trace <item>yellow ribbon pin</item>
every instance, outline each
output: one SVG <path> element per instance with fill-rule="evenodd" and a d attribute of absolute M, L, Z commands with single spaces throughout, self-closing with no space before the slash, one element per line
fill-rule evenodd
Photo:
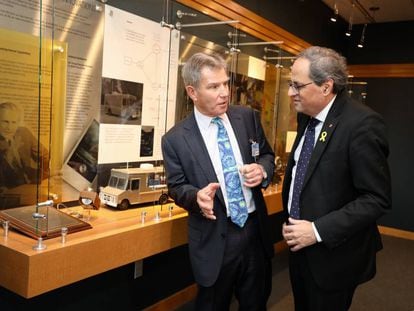
<path fill-rule="evenodd" d="M 323 132 L 322 132 L 320 136 L 319 141 L 324 142 L 325 142 L 327 136 L 327 132 L 325 131 Z"/>

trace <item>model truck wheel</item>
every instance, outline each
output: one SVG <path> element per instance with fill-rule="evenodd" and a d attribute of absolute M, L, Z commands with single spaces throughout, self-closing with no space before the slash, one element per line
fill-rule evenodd
<path fill-rule="evenodd" d="M 130 204 L 128 200 L 126 199 L 124 199 L 118 206 L 119 210 L 127 210 L 130 206 Z"/>

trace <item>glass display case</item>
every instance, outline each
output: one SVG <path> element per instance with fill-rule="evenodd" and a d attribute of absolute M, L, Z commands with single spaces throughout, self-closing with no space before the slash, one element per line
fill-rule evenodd
<path fill-rule="evenodd" d="M 97 192 L 108 184 L 113 169 L 137 168 L 143 166 L 162 167 L 161 138 L 164 133 L 193 109 L 192 102 L 187 98 L 180 76 L 181 66 L 192 53 L 199 51 L 216 51 L 227 59 L 230 71 L 231 105 L 245 105 L 261 111 L 261 119 L 267 138 L 275 150 L 277 166 L 274 183 L 280 182 L 294 132 L 296 119 L 287 96 L 287 82 L 293 55 L 283 49 L 283 42 L 259 39 L 244 31 L 237 20 L 219 20 L 183 5 L 178 1 L 155 1 L 149 6 L 147 0 L 128 3 L 121 1 L 43 1 L 34 2 L 12 1 L 0 4 L 0 10 L 9 12 L 0 20 L 0 148 L 1 163 L 0 182 L 0 211 L 24 207 L 26 220 L 34 229 L 34 236 L 49 238 L 48 230 L 52 228 L 56 231 L 56 217 L 49 213 L 49 208 L 64 207 L 78 202 L 80 192 L 90 188 Z M 19 214 L 2 213 L 5 219 Z M 68 227 L 65 218 L 61 225 Z"/>

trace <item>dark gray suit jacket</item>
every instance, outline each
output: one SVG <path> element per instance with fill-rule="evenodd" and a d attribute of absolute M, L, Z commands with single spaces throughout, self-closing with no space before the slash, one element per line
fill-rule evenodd
<path fill-rule="evenodd" d="M 304 249 L 305 257 L 315 280 L 320 287 L 326 289 L 342 289 L 347 286 L 353 286 L 371 279 L 375 274 L 375 262 L 376 252 L 382 248 L 382 242 L 375 221 L 391 207 L 391 185 L 389 169 L 387 164 L 388 146 L 385 127 L 382 117 L 368 107 L 355 102 L 343 91 L 336 98 L 328 114 L 314 149 L 307 171 L 300 199 L 301 219 L 313 221 L 323 241 Z M 286 169 L 282 195 L 287 218 L 287 207 L 292 169 L 294 165 L 293 155 L 310 117 L 298 113 L 298 132 Z"/>
<path fill-rule="evenodd" d="M 208 220 L 201 215 L 196 199 L 197 191 L 211 183 L 218 182 L 212 163 L 195 119 L 194 112 L 185 119 L 176 125 L 165 134 L 162 139 L 162 149 L 169 193 L 177 205 L 181 206 L 189 212 L 188 225 L 189 253 L 195 279 L 197 283 L 203 286 L 211 286 L 217 279 L 221 265 L 225 246 L 227 227 L 227 217 L 223 194 L 220 189 L 217 190 L 214 202 L 214 213 L 217 218 L 216 220 Z M 254 159 L 251 154 L 251 140 L 258 142 L 260 147 L 260 155 L 257 162 L 261 164 L 267 172 L 268 180 L 271 180 L 274 169 L 274 154 L 265 137 L 260 121 L 260 116 L 249 108 L 238 106 L 230 106 L 227 113 L 239 145 L 243 160 L 245 164 L 253 163 Z M 273 249 L 268 230 L 268 218 L 265 203 L 260 186 L 251 188 L 260 224 L 260 233 L 264 248 L 270 258 L 273 254 Z"/>

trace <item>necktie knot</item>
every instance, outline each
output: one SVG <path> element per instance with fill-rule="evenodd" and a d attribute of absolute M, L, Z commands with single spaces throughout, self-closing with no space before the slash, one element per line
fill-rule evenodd
<path fill-rule="evenodd" d="M 308 130 L 314 129 L 318 124 L 320 122 L 319 120 L 315 118 L 311 118 L 308 124 Z"/>
<path fill-rule="evenodd" d="M 215 124 L 219 127 L 222 127 L 223 126 L 222 119 L 219 117 L 214 117 L 213 119 L 212 117 L 211 123 Z"/>

